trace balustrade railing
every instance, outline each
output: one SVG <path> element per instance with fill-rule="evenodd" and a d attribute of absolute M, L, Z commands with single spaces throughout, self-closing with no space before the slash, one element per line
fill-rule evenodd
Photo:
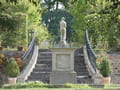
<path fill-rule="evenodd" d="M 89 40 L 88 34 L 88 30 L 86 30 L 85 33 L 85 42 L 87 51 L 88 57 L 92 66 L 96 73 L 96 61 L 97 57 L 92 48 Z"/>
<path fill-rule="evenodd" d="M 32 39 L 28 47 L 27 51 L 23 54 L 22 59 L 22 60 L 25 64 L 24 63 L 24 68 L 25 68 L 31 59 L 31 58 L 33 55 L 33 53 L 35 45 L 35 40 L 36 32 L 34 30 L 34 34 Z"/>

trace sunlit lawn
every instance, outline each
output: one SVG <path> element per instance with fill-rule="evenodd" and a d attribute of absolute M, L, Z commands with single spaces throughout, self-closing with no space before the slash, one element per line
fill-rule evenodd
<path fill-rule="evenodd" d="M 41 84 L 40 86 L 33 83 L 30 85 L 30 83 L 26 83 L 28 84 L 23 85 L 25 84 L 8 85 L 7 85 L 2 88 L 0 88 L 0 90 L 120 90 L 120 85 L 119 84 L 117 85 L 111 85 L 113 84 L 109 85 L 89 85 L 85 84 L 87 85 L 83 84 L 84 85 L 78 84 L 70 84 L 63 86 L 58 86 L 46 84 L 47 85 L 43 84 L 44 85 Z M 27 85 L 27 87 L 23 87 L 26 85 Z M 30 87 L 33 86 L 32 88 Z"/>
<path fill-rule="evenodd" d="M 26 89 L 22 88 L 24 89 L 0 89 L 1 90 L 110 90 L 112 89 L 108 89 L 98 88 L 90 88 L 92 89 L 84 88 L 85 89 L 81 88 L 24 88 Z"/>

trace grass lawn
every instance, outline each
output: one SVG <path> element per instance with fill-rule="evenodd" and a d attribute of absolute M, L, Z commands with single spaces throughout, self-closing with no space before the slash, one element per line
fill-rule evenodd
<path fill-rule="evenodd" d="M 119 84 L 117 85 L 115 84 L 114 86 L 113 84 L 109 85 L 96 85 L 82 84 L 70 84 L 70 83 L 63 85 L 55 85 L 45 84 L 41 82 L 36 82 L 38 83 L 34 82 L 29 82 L 27 83 L 21 83 L 13 84 L 9 85 L 11 84 L 6 84 L 1 87 L 3 88 L 0 88 L 0 90 L 120 90 L 120 85 Z"/>
<path fill-rule="evenodd" d="M 109 89 L 97 88 L 90 88 L 92 89 L 84 88 L 25 88 L 21 89 L 0 89 L 1 90 L 112 90 L 114 89 Z"/>

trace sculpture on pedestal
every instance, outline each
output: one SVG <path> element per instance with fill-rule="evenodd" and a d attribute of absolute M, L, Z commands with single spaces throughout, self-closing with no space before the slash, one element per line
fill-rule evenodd
<path fill-rule="evenodd" d="M 52 54 L 52 72 L 50 74 L 50 84 L 61 85 L 68 83 L 75 83 L 73 84 L 77 83 L 76 72 L 74 72 L 74 52 L 75 48 L 69 47 L 69 44 L 67 44 L 66 39 L 66 34 L 67 30 L 66 29 L 67 25 L 65 21 L 65 19 L 63 16 L 60 22 L 60 41 L 58 45 L 54 48 L 51 48 Z"/>
<path fill-rule="evenodd" d="M 68 46 L 66 40 L 66 32 L 67 22 L 66 24 L 65 19 L 66 18 L 62 17 L 60 23 L 60 41 L 59 45 L 60 47 L 64 47 Z"/>

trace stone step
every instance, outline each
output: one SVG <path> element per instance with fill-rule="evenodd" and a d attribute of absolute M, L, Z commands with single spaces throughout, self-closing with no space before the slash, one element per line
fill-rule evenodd
<path fill-rule="evenodd" d="M 34 67 L 33 72 L 51 72 L 52 71 L 52 67 L 50 68 L 35 68 Z"/>
<path fill-rule="evenodd" d="M 43 76 L 47 76 L 50 75 L 50 72 L 44 72 L 46 71 L 42 72 L 33 72 L 32 71 L 31 76 L 39 77 Z"/>
<path fill-rule="evenodd" d="M 75 56 L 74 59 L 75 61 L 84 60 L 84 57 L 79 56 Z"/>
<path fill-rule="evenodd" d="M 93 81 L 92 80 L 89 76 L 77 76 L 77 83 L 84 84 L 92 84 Z"/>
<path fill-rule="evenodd" d="M 52 54 L 45 54 L 39 53 L 39 57 L 52 57 Z"/>
<path fill-rule="evenodd" d="M 46 74 L 50 74 L 52 72 L 48 72 L 42 71 L 44 72 L 33 72 L 30 74 L 39 74 L 37 75 L 41 74 L 43 75 Z"/>
<path fill-rule="evenodd" d="M 84 72 L 80 71 L 82 72 L 77 72 L 77 76 L 89 76 L 89 72 L 85 71 L 87 72 Z"/>
<path fill-rule="evenodd" d="M 39 52 L 51 52 L 50 49 L 39 49 Z"/>
<path fill-rule="evenodd" d="M 78 60 L 80 61 L 74 61 L 75 64 L 81 64 L 85 65 L 85 62 L 81 60 L 82 61 Z"/>
<path fill-rule="evenodd" d="M 74 54 L 74 57 L 84 57 L 84 54 L 82 53 L 77 53 L 79 54 Z"/>
<path fill-rule="evenodd" d="M 74 62 L 74 66 L 77 65 L 81 66 L 85 66 L 85 63 L 83 62 Z"/>
<path fill-rule="evenodd" d="M 45 83 L 49 83 L 49 78 L 45 79 L 37 78 L 39 79 L 30 78 L 25 82 L 37 81 L 39 81 Z"/>
<path fill-rule="evenodd" d="M 77 69 L 86 69 L 86 66 L 82 65 L 83 66 L 77 65 L 75 65 L 74 68 Z"/>
<path fill-rule="evenodd" d="M 87 68 L 76 68 L 75 66 L 74 70 L 77 72 L 87 72 L 88 71 Z"/>
<path fill-rule="evenodd" d="M 75 55 L 79 53 L 83 54 L 81 53 L 83 53 L 83 48 L 82 48 L 75 50 L 75 54 L 74 52 Z"/>
<path fill-rule="evenodd" d="M 52 64 L 52 61 L 48 60 L 49 61 L 44 60 L 44 61 L 39 60 L 38 59 L 37 64 Z"/>
<path fill-rule="evenodd" d="M 74 58 L 75 62 L 77 59 L 78 61 L 81 60 L 79 61 L 84 60 L 84 57 L 79 56 L 75 56 Z"/>
<path fill-rule="evenodd" d="M 51 56 L 45 57 L 38 56 L 38 60 L 52 60 L 52 57 Z"/>
<path fill-rule="evenodd" d="M 87 72 L 88 70 L 86 68 L 82 69 L 75 68 L 75 70 L 74 68 L 75 72 Z"/>
<path fill-rule="evenodd" d="M 35 68 L 50 68 L 52 66 L 49 64 L 37 64 L 36 63 Z"/>
<path fill-rule="evenodd" d="M 80 84 L 92 84 L 93 82 L 93 80 L 89 79 L 77 79 L 77 83 Z"/>

